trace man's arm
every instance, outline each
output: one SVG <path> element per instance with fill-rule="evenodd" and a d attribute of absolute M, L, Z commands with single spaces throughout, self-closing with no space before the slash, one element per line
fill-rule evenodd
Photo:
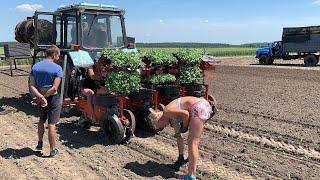
<path fill-rule="evenodd" d="M 60 85 L 61 81 L 61 77 L 57 77 L 54 79 L 53 86 L 49 89 L 48 89 L 46 93 L 45 92 L 44 97 L 48 97 L 56 94 Z"/>
<path fill-rule="evenodd" d="M 30 89 L 32 92 L 37 98 L 42 100 L 41 106 L 44 107 L 46 107 L 48 105 L 47 101 L 44 96 L 45 95 L 42 95 L 40 91 L 36 88 L 35 83 L 34 77 L 31 74 L 29 77 L 29 83 Z"/>
<path fill-rule="evenodd" d="M 31 74 L 29 77 L 30 85 L 29 83 L 30 89 L 35 96 L 39 98 L 43 98 L 44 97 L 36 87 L 35 84 L 35 80 L 33 76 Z"/>

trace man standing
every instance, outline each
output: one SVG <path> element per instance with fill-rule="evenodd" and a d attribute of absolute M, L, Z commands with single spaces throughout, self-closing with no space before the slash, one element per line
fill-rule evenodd
<path fill-rule="evenodd" d="M 56 125 L 59 121 L 61 108 L 60 98 L 58 93 L 58 89 L 60 85 L 63 74 L 61 66 L 53 62 L 58 60 L 60 55 L 60 51 L 58 47 L 53 45 L 47 47 L 46 52 L 46 58 L 39 62 L 34 65 L 31 71 L 30 78 L 30 88 L 36 97 L 39 107 L 40 115 L 40 119 L 38 125 L 38 143 L 36 149 L 41 151 L 43 147 L 43 136 L 45 131 L 44 124 L 48 119 L 48 138 L 50 146 L 50 156 L 52 157 L 58 154 L 58 151 L 55 146 L 56 142 Z"/>

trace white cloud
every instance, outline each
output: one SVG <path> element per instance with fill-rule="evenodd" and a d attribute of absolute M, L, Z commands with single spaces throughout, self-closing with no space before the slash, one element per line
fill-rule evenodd
<path fill-rule="evenodd" d="M 68 5 L 63 4 L 58 7 L 61 8 L 66 6 Z"/>
<path fill-rule="evenodd" d="M 319 5 L 320 5 L 320 0 L 314 0 L 312 3 L 312 4 Z"/>
<path fill-rule="evenodd" d="M 200 20 L 200 23 L 209 23 L 209 20 L 207 19 L 203 20 Z"/>
<path fill-rule="evenodd" d="M 30 12 L 30 11 L 32 12 L 43 8 L 43 5 L 39 4 L 21 4 L 17 6 L 16 5 L 16 9 L 18 9 L 25 12 Z"/>
<path fill-rule="evenodd" d="M 161 23 L 165 22 L 161 19 L 158 21 Z"/>

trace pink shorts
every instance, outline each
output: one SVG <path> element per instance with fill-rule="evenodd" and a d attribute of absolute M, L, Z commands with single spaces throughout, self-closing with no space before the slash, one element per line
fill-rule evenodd
<path fill-rule="evenodd" d="M 190 118 L 198 118 L 204 121 L 204 122 L 209 119 L 212 111 L 211 106 L 209 102 L 203 99 L 198 102 L 194 104 L 190 107 Z"/>

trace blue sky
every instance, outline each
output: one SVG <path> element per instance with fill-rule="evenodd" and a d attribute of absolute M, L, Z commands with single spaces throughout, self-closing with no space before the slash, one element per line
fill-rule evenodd
<path fill-rule="evenodd" d="M 0 41 L 10 41 L 14 40 L 14 28 L 16 24 L 27 16 L 31 16 L 35 9 L 43 11 L 53 11 L 62 5 L 68 5 L 80 2 L 111 4 L 115 5 L 126 10 L 126 25 L 128 35 L 136 37 L 136 42 L 194 42 L 227 43 L 236 44 L 256 42 L 267 42 L 280 39 L 283 27 L 294 26 L 299 26 L 320 25 L 320 16 L 319 12 L 320 4 L 320 0 L 267 0 L 263 1 L 259 0 L 110 0 L 106 1 L 98 0 L 85 1 L 69 0 L 52 0 L 48 1 L 32 0 L 23 1 L 21 0 L 11 0 L 2 4 L 0 14 L 1 19 L 0 24 L 1 31 L 0 36 Z"/>

